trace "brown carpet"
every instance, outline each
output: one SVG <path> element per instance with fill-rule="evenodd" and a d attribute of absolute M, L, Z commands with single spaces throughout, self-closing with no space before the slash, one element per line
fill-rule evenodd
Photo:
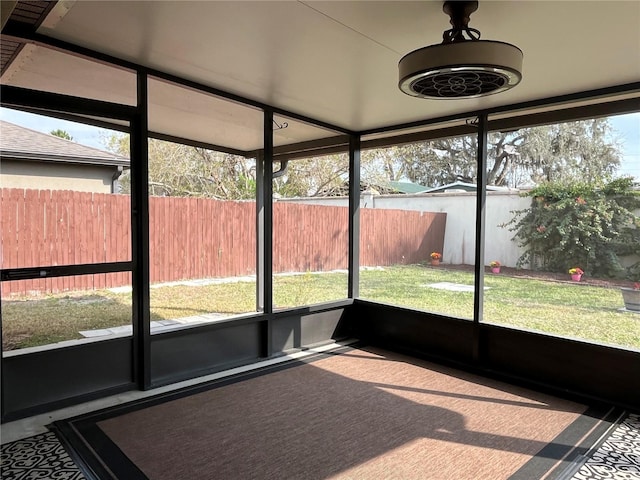
<path fill-rule="evenodd" d="M 586 408 L 582 405 L 381 350 L 360 349 L 327 356 L 311 363 L 273 372 L 101 421 L 98 426 L 150 480 L 203 479 L 458 479 L 508 479 L 577 419 Z"/>

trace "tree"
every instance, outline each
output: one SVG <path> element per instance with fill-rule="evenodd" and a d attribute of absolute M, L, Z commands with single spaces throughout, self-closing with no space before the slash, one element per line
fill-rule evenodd
<path fill-rule="evenodd" d="M 273 192 L 283 197 L 322 197 L 348 194 L 348 184 L 349 164 L 347 156 L 338 154 L 325 156 L 293 160 L 288 162 L 284 175 L 274 179 Z"/>
<path fill-rule="evenodd" d="M 148 142 L 149 154 L 149 189 L 151 195 L 164 196 L 192 196 L 225 199 L 229 200 L 254 199 L 256 190 L 256 160 L 195 147 L 153 139 Z M 344 187 L 348 178 L 348 160 L 346 155 L 333 155 L 306 159 L 293 160 L 287 163 L 284 175 L 274 178 L 273 193 L 285 197 L 325 196 L 334 194 Z M 129 135 L 114 133 L 102 138 L 102 142 L 107 150 L 125 156 L 129 156 Z M 130 183 L 129 172 L 125 172 L 119 179 L 122 193 L 130 193 Z M 280 162 L 275 162 L 274 171 L 281 169 Z"/>
<path fill-rule="evenodd" d="M 234 200 L 255 198 L 255 160 L 196 147 L 149 138 L 148 146 L 149 164 L 149 195 L 164 196 L 202 197 Z M 123 156 L 129 156 L 129 139 L 128 135 L 114 133 L 102 140 L 108 150 Z M 119 178 L 122 193 L 130 193 L 130 177 L 128 171 Z"/>
<path fill-rule="evenodd" d="M 66 131 L 61 129 L 55 129 L 57 130 L 52 130 L 50 133 L 51 135 L 71 141 L 73 141 L 74 140 L 72 136 Z"/>
<path fill-rule="evenodd" d="M 476 161 L 477 141 L 475 136 L 463 136 L 391 147 L 383 149 L 365 151 L 362 156 L 363 171 L 362 179 L 370 179 L 371 183 L 391 181 L 407 180 L 427 186 L 443 185 L 455 181 L 459 178 L 472 179 L 476 174 Z M 382 173 L 385 178 L 377 177 L 371 174 L 376 171 Z"/>
<path fill-rule="evenodd" d="M 535 183 L 546 182 L 569 182 L 588 178 L 595 182 L 599 182 L 611 177 L 620 165 L 620 152 L 615 140 L 612 140 L 612 131 L 608 119 L 594 119 L 585 121 L 557 124 L 527 129 L 520 144 L 517 149 L 521 157 L 521 165 L 529 171 L 531 180 Z"/>
<path fill-rule="evenodd" d="M 611 137 L 611 129 L 606 118 L 524 129 L 512 132 L 493 132 L 489 137 L 487 175 L 487 184 L 515 187 L 549 181 L 569 181 L 587 177 L 596 180 L 604 180 L 614 174 L 620 162 L 618 149 Z M 256 175 L 255 160 L 194 147 L 149 139 L 149 187 L 152 195 L 198 196 L 225 199 L 247 199 L 255 197 Z M 391 181 L 409 181 L 427 186 L 440 186 L 459 180 L 474 182 L 477 177 L 477 139 L 475 135 L 462 136 L 363 151 L 361 158 L 361 176 L 363 184 L 383 188 Z M 286 197 L 305 197 L 346 195 L 348 191 L 348 160 L 347 153 L 288 161 L 284 174 L 274 179 L 273 193 Z M 113 134 L 103 139 L 108 150 L 128 157 L 128 135 Z M 128 192 L 128 174 L 121 176 L 122 191 Z M 277 172 L 281 167 L 277 161 L 273 168 Z"/>
<path fill-rule="evenodd" d="M 588 120 L 521 129 L 517 131 L 490 133 L 488 140 L 488 153 L 486 178 L 489 185 L 516 187 L 544 182 L 578 180 L 586 177 L 597 181 L 612 177 L 619 166 L 621 154 L 612 133 L 612 128 L 607 118 Z M 467 135 L 405 145 L 370 151 L 363 154 L 363 162 L 377 163 L 379 171 L 387 174 L 387 180 L 407 180 L 429 186 L 438 186 L 462 180 L 474 183 L 477 176 L 477 139 L 475 135 Z"/>

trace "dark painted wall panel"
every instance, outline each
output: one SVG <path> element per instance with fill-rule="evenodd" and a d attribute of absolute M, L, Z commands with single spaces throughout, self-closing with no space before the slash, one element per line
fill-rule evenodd
<path fill-rule="evenodd" d="M 303 347 L 324 342 L 327 342 L 341 338 L 339 327 L 344 315 L 344 308 L 338 310 L 328 311 L 306 315 L 301 318 L 301 330 L 302 336 L 301 341 Z"/>
<path fill-rule="evenodd" d="M 346 308 L 337 308 L 339 309 L 303 314 L 299 313 L 277 317 L 272 320 L 272 330 L 271 335 L 272 351 L 274 355 L 293 349 L 331 341 L 347 337 L 342 327 L 346 320 Z"/>
<path fill-rule="evenodd" d="M 485 367 L 550 385 L 559 388 L 621 403 L 631 407 L 640 408 L 640 353 L 599 345 L 488 325 L 482 325 L 481 337 L 485 354 Z"/>
<path fill-rule="evenodd" d="M 519 382 L 531 382 L 561 392 L 577 393 L 629 406 L 640 406 L 640 353 L 487 324 L 479 325 L 479 361 L 474 361 L 474 323 L 391 306 L 356 300 L 353 305 L 318 311 L 280 312 L 271 317 L 271 340 L 272 354 L 342 338 L 356 338 L 389 348 L 451 362 L 488 375 L 505 375 Z M 90 397 L 104 396 L 109 389 L 132 387 L 132 339 L 124 338 L 5 358 L 3 362 L 4 418 L 29 409 L 43 411 L 59 402 L 77 403 Z M 265 340 L 264 317 L 191 328 L 152 336 L 151 360 L 153 386 L 190 378 L 242 364 L 248 364 L 261 359 L 261 342 Z"/>
<path fill-rule="evenodd" d="M 252 322 L 244 322 L 228 323 L 223 326 L 208 326 L 198 327 L 152 336 L 151 341 L 151 372 L 152 384 L 160 384 L 181 379 L 191 378 L 233 366 L 257 360 L 260 356 L 260 322 L 256 320 Z"/>
<path fill-rule="evenodd" d="M 301 342 L 301 328 L 300 315 L 275 318 L 272 321 L 271 338 L 272 352 L 275 355 L 296 348 L 300 348 Z"/>
<path fill-rule="evenodd" d="M 475 339 L 474 330 L 476 326 L 472 323 L 370 302 L 355 301 L 351 324 L 355 336 L 371 343 L 400 351 L 456 363 L 477 373 L 496 376 L 535 388 L 543 388 L 557 393 L 597 399 L 618 404 L 629 408 L 640 409 L 640 352 L 632 351 L 488 324 L 478 324 L 478 360 L 474 359 L 473 350 Z"/>
<path fill-rule="evenodd" d="M 393 348 L 401 349 L 407 352 L 413 351 L 419 354 L 444 357 L 454 361 L 471 361 L 473 349 L 473 323 L 470 321 L 454 319 L 433 314 L 409 310 L 394 306 L 380 305 L 357 300 L 350 315 L 352 318 L 350 322 L 353 336 L 369 342 Z"/>
<path fill-rule="evenodd" d="M 132 339 L 129 337 L 89 343 L 28 354 L 8 356 L 3 359 L 3 391 L 4 407 L 3 416 L 22 410 L 59 402 L 132 383 Z"/>

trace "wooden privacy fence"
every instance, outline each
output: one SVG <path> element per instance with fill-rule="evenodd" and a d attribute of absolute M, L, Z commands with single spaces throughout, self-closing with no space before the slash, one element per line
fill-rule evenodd
<path fill-rule="evenodd" d="M 131 259 L 130 220 L 130 196 L 69 191 L 10 189 L 3 188 L 0 209 L 0 259 L 2 268 L 12 268 L 126 261 Z M 131 273 L 116 273 L 3 282 L 0 286 L 3 298 L 11 294 L 48 293 L 63 291 L 107 288 L 131 284 Z"/>
<path fill-rule="evenodd" d="M 2 189 L 1 208 L 1 251 L 2 269 L 13 268 L 125 261 L 131 260 L 130 196 L 125 195 L 43 190 Z M 223 201 L 201 198 L 149 197 L 150 277 L 152 283 L 182 280 L 251 275 L 255 273 L 256 257 L 256 204 L 252 201 Z M 348 268 L 348 208 L 275 202 L 273 213 L 273 272 L 329 271 Z M 443 250 L 446 214 L 400 210 L 361 209 L 360 265 L 373 266 L 416 263 L 427 260 L 430 252 Z M 117 287 L 131 284 L 131 274 L 126 272 L 2 282 L 2 296 Z"/>

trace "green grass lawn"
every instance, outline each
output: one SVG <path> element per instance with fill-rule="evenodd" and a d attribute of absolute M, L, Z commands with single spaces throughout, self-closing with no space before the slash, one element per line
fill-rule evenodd
<path fill-rule="evenodd" d="M 640 314 L 619 311 L 623 305 L 619 289 L 588 286 L 583 284 L 554 282 L 487 274 L 485 281 L 484 321 L 626 347 L 640 349 Z M 3 347 L 7 350 L 47 344 L 81 337 L 79 331 L 131 324 L 131 294 L 92 291 L 16 300 L 3 302 Z M 470 319 L 473 311 L 473 293 L 434 289 L 427 285 L 443 282 L 473 285 L 473 273 L 420 266 L 396 266 L 361 271 L 360 298 Z M 207 313 L 237 314 L 255 312 L 255 282 L 239 282 L 201 286 L 167 286 L 151 289 L 151 320 L 179 318 Z M 274 304 L 276 308 L 294 307 L 346 298 L 347 276 L 343 273 L 308 274 L 278 277 L 274 278 Z"/>

